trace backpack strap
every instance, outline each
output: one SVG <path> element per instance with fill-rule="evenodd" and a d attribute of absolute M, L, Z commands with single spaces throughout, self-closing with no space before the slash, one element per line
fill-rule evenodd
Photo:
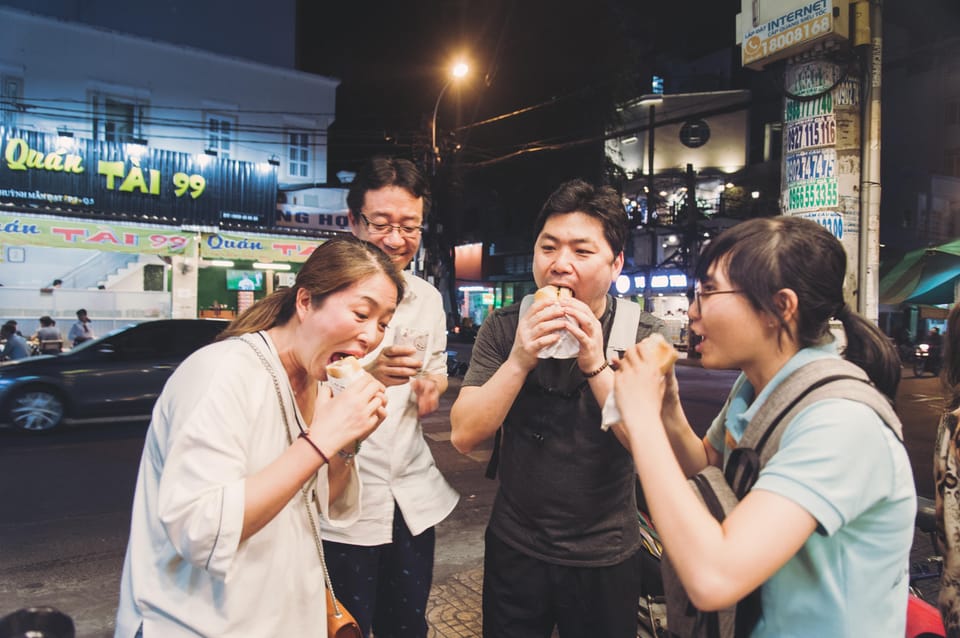
<path fill-rule="evenodd" d="M 619 358 L 625 350 L 635 343 L 641 316 L 641 308 L 638 304 L 614 296 L 613 317 L 613 323 L 607 343 L 606 354 L 606 360 L 610 361 L 615 356 Z M 485 471 L 485 477 L 489 479 L 495 479 L 498 472 L 502 431 L 502 427 L 497 429 L 495 436 L 493 450 Z M 529 294 L 524 296 L 520 303 L 518 317 L 522 317 L 533 303 L 535 295 Z"/>
<path fill-rule="evenodd" d="M 630 347 L 636 343 L 636 337 L 639 327 L 642 310 L 639 304 L 619 297 L 614 297 L 614 313 L 613 322 L 605 353 L 607 361 L 622 357 L 624 352 Z"/>
<path fill-rule="evenodd" d="M 841 359 L 828 358 L 816 360 L 796 370 L 776 388 L 748 425 L 737 447 L 731 454 L 725 468 L 725 476 L 739 498 L 743 498 L 756 481 L 761 469 L 779 449 L 780 441 L 787 427 L 803 410 L 820 401 L 835 398 L 843 398 L 863 403 L 872 409 L 902 443 L 902 427 L 890 401 L 873 386 L 865 372 L 853 363 Z"/>

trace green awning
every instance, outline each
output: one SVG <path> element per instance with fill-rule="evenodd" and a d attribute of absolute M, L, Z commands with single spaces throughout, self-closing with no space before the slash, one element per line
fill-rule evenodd
<path fill-rule="evenodd" d="M 957 280 L 960 276 L 960 238 L 939 246 L 915 250 L 904 255 L 900 262 L 880 280 L 880 303 L 896 305 L 903 303 L 928 304 L 950 304 L 954 302 L 954 291 Z"/>

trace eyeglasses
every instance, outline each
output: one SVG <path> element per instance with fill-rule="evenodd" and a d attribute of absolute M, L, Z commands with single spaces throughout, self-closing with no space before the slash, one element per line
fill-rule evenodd
<path fill-rule="evenodd" d="M 732 289 L 728 290 L 723 290 L 701 291 L 698 287 L 693 290 L 694 300 L 698 314 L 702 314 L 701 298 L 715 295 L 726 294 L 738 294 L 744 292 L 741 290 Z"/>
<path fill-rule="evenodd" d="M 360 213 L 360 217 L 366 225 L 369 233 L 372 235 L 387 235 L 396 230 L 401 237 L 407 238 L 411 238 L 420 234 L 423 230 L 423 226 L 409 226 L 380 223 L 375 223 L 368 219 L 364 214 Z"/>

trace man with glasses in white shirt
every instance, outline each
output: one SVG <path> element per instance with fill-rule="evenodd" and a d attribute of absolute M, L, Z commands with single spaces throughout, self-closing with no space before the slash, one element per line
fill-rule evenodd
<path fill-rule="evenodd" d="M 372 628 L 377 638 L 426 637 L 425 609 L 432 581 L 435 539 L 434 526 L 451 513 L 459 497 L 438 470 L 423 435 L 420 418 L 438 409 L 440 395 L 447 389 L 446 364 L 446 316 L 438 290 L 410 272 L 402 272 L 407 287 L 381 346 L 362 359 L 365 369 L 387 386 L 388 414 L 382 425 L 365 441 L 357 455 L 358 469 L 363 488 L 360 520 L 346 528 L 323 527 L 324 548 L 334 590 L 358 622 L 365 637 Z M 353 235 L 379 246 L 401 271 L 407 268 L 419 249 L 424 221 L 429 211 L 430 193 L 426 179 L 409 160 L 376 157 L 368 161 L 351 184 L 347 198 Z M 414 347 L 393 345 L 395 334 L 400 327 L 414 327 L 428 331 L 428 346 L 422 364 L 414 356 Z"/>

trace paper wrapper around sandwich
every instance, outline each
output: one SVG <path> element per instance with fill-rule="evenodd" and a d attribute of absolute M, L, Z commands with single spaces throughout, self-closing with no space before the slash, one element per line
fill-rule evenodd
<path fill-rule="evenodd" d="M 357 357 L 347 357 L 328 365 L 326 369 L 327 373 L 327 383 L 331 388 L 333 395 L 335 396 L 345 389 L 350 383 L 363 373 L 363 367 Z"/>
<path fill-rule="evenodd" d="M 645 360 L 652 360 L 658 363 L 658 367 L 663 375 L 669 374 L 679 356 L 675 348 L 671 345 L 659 333 L 655 333 L 641 341 L 640 348 Z M 601 430 L 606 431 L 614 424 L 623 420 L 615 400 L 615 393 L 611 390 L 602 408 L 601 421 Z"/>
<path fill-rule="evenodd" d="M 580 344 L 569 331 L 563 330 L 558 341 L 553 344 L 542 349 L 538 354 L 538 358 L 545 359 L 567 359 L 576 358 L 579 354 Z M 543 299 L 558 299 L 572 296 L 572 290 L 565 288 L 547 285 L 537 291 L 534 296 L 536 301 Z M 566 321 L 573 323 L 573 318 L 567 317 Z"/>

